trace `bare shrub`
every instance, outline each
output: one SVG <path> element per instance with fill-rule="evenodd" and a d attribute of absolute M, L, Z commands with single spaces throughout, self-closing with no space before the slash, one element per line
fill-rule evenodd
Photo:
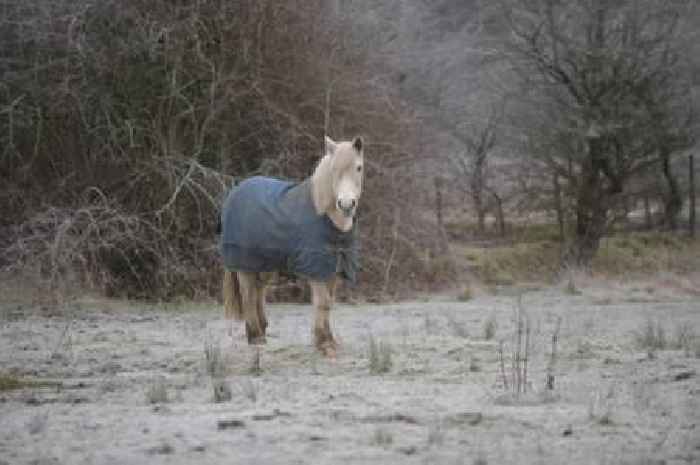
<path fill-rule="evenodd" d="M 393 364 L 392 359 L 392 354 L 393 350 L 390 344 L 382 341 L 375 341 L 374 337 L 370 335 L 369 340 L 368 354 L 369 362 L 369 370 L 371 374 L 381 374 L 388 373 L 391 369 Z"/>
<path fill-rule="evenodd" d="M 168 266 L 176 268 L 179 263 L 178 256 L 158 226 L 137 215 L 127 213 L 112 204 L 99 193 L 94 201 L 77 208 L 63 208 L 51 207 L 34 215 L 18 226 L 15 235 L 16 239 L 4 252 L 5 257 L 13 263 L 9 270 L 37 269 L 41 280 L 49 291 L 55 293 L 65 293 L 67 285 L 74 284 L 66 280 L 77 276 L 78 283 L 101 290 L 108 295 L 123 292 L 131 296 L 142 296 L 149 292 L 172 285 L 175 278 Z"/>
<path fill-rule="evenodd" d="M 516 398 L 520 395 L 527 392 L 528 380 L 528 368 L 529 356 L 531 352 L 531 332 L 532 332 L 530 320 L 522 305 L 522 299 L 519 297 L 514 314 L 515 332 L 514 332 L 511 350 L 511 363 L 509 368 L 510 380 L 508 378 L 504 360 L 503 347 L 503 342 L 499 347 L 499 358 L 504 387 L 506 390 L 511 389 Z"/>
<path fill-rule="evenodd" d="M 362 206 L 363 268 L 359 291 L 373 298 L 391 298 L 403 290 L 443 287 L 454 275 L 450 258 L 435 252 L 434 227 L 414 206 L 416 170 L 404 161 L 419 152 L 418 117 L 405 104 L 392 79 L 387 79 L 383 54 L 377 52 L 374 39 L 392 37 L 386 22 L 357 22 L 357 16 L 331 3 L 298 1 L 261 7 L 258 3 L 211 0 L 173 3 L 167 0 L 104 0 L 88 7 L 80 2 L 13 2 L 4 7 L 1 22 L 7 44 L 3 65 L 4 89 L 0 99 L 0 269 L 23 270 L 32 275 L 31 263 L 37 264 L 39 285 L 53 289 L 88 286 L 113 296 L 166 300 L 218 295 L 220 268 L 215 231 L 221 203 L 233 180 L 259 174 L 298 179 L 308 176 L 318 159 L 324 133 L 344 138 L 360 132 L 367 137 L 369 158 L 364 195 L 375 200 Z"/>
<path fill-rule="evenodd" d="M 561 323 L 561 318 L 557 318 L 551 336 L 551 348 L 549 352 L 536 357 L 540 353 L 537 335 L 541 334 L 538 323 L 534 326 L 519 297 L 514 310 L 513 323 L 514 327 L 510 341 L 501 338 L 497 350 L 498 368 L 503 388 L 505 392 L 497 397 L 496 402 L 500 405 L 514 405 L 547 403 L 557 400 L 559 396 L 554 392 L 555 386 L 555 376 L 558 359 L 558 348 Z M 544 390 L 539 390 L 532 384 L 532 378 L 544 374 Z"/>

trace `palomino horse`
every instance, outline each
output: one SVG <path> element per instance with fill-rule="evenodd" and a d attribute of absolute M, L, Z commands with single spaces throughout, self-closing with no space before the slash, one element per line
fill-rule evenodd
<path fill-rule="evenodd" d="M 220 248 L 224 263 L 223 293 L 226 318 L 244 320 L 248 344 L 264 344 L 267 325 L 265 313 L 265 289 L 275 272 L 291 273 L 309 280 L 316 314 L 314 329 L 316 347 L 326 356 L 335 357 L 336 343 L 330 328 L 329 315 L 335 299 L 335 291 L 339 276 L 354 282 L 358 265 L 357 231 L 355 217 L 362 189 L 363 171 L 363 140 L 359 136 L 351 141 L 335 142 L 326 136 L 325 143 L 325 154 L 310 177 L 299 184 L 266 177 L 253 177 L 242 182 L 231 190 L 224 204 L 221 217 L 222 230 Z"/>

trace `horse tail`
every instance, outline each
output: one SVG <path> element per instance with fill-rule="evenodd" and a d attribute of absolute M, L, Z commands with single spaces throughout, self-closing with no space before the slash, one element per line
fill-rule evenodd
<path fill-rule="evenodd" d="M 243 320 L 243 309 L 240 291 L 240 285 L 237 274 L 231 271 L 225 270 L 223 280 L 223 298 L 224 302 L 225 318 L 230 319 Z"/>

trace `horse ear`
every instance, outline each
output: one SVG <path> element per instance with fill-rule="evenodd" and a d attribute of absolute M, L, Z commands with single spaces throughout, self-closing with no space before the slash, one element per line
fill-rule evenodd
<path fill-rule="evenodd" d="M 332 155 L 336 152 L 337 143 L 330 138 L 326 134 L 325 139 L 325 151 L 326 155 Z"/>
<path fill-rule="evenodd" d="M 353 143 L 352 144 L 354 149 L 358 152 L 362 152 L 364 144 L 363 138 L 360 136 L 358 136 L 353 139 Z"/>

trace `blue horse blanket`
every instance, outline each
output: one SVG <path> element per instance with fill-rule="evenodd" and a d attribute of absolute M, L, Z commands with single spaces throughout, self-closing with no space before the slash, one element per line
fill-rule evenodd
<path fill-rule="evenodd" d="M 221 218 L 221 230 L 220 250 L 226 270 L 233 271 L 266 272 L 279 271 L 293 274 L 314 280 L 327 280 L 337 273 L 354 284 L 359 266 L 359 259 L 356 220 L 351 231 L 343 232 L 336 228 L 326 215 L 318 215 L 314 207 L 310 180 L 297 183 L 259 176 L 245 180 L 231 190 L 224 203 Z"/>

